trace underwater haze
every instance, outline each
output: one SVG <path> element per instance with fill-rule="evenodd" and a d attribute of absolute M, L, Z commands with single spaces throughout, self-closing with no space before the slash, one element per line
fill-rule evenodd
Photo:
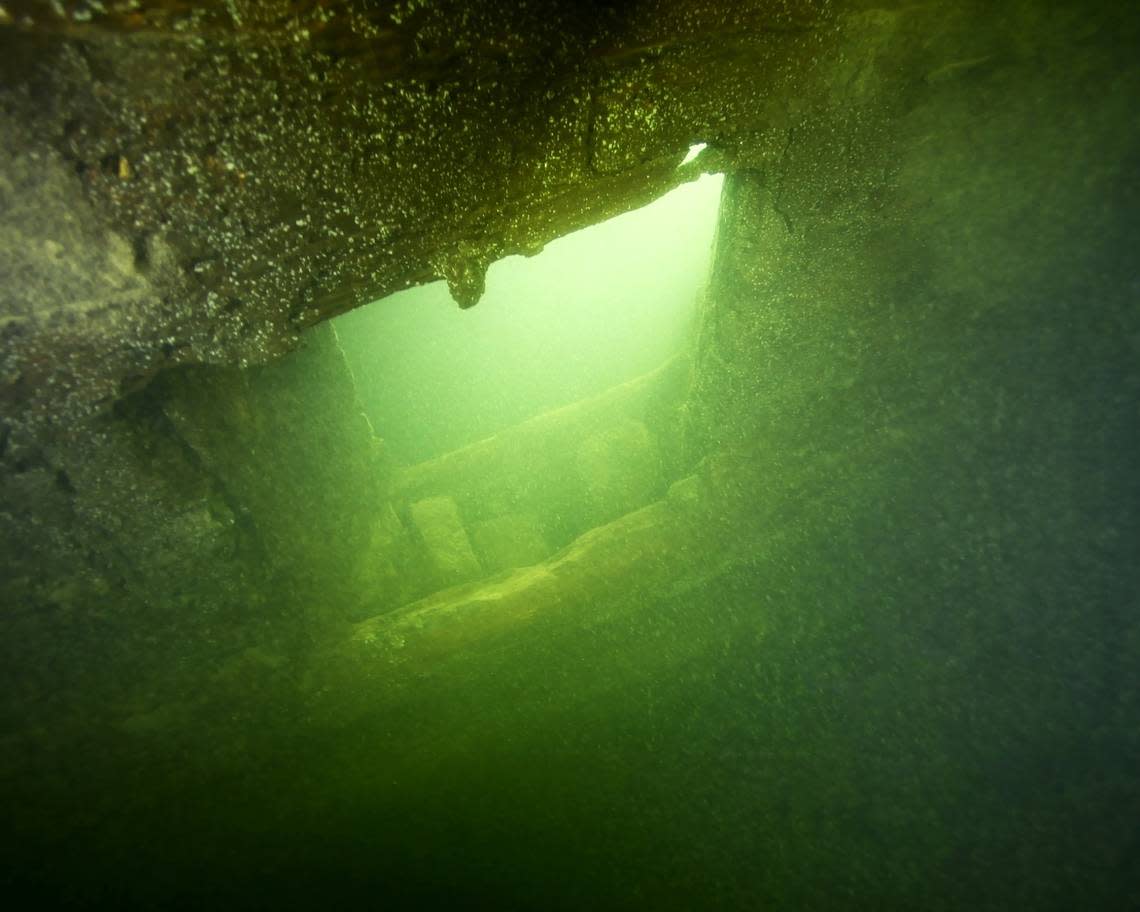
<path fill-rule="evenodd" d="M 677 353 L 693 331 L 696 306 L 706 282 L 722 177 L 708 174 L 679 187 L 649 205 L 553 241 L 535 257 L 511 256 L 492 264 L 479 306 L 459 312 L 443 282 L 412 289 L 346 314 L 335 321 L 340 343 L 356 379 L 360 403 L 384 441 L 405 460 L 419 461 L 485 437 L 531 416 L 590 396 L 650 371 Z"/>
<path fill-rule="evenodd" d="M 568 3 L 277 3 L 179 4 L 0 5 L 0 86 L 0 254 L 35 257 L 75 307 L 56 323 L 0 313 L 0 896 L 8 909 L 464 909 L 665 912 L 1119 912 L 1140 909 L 1140 13 L 1137 3 L 941 0 L 918 4 L 688 2 Z M 214 143 L 171 111 L 220 82 L 266 93 L 235 98 Z M 50 389 L 65 367 L 89 385 L 92 409 L 14 418 L 19 396 Z M 64 119 L 67 97 L 7 77 L 45 62 L 94 85 L 83 118 Z M 343 141 L 288 160 L 279 185 L 247 121 L 289 150 L 312 117 Z M 20 305 L 38 298 L 30 272 L 10 267 L 0 279 Z M 164 329 L 150 361 L 143 298 Z M 85 269 L 111 291 L 86 298 Z M 34 28 L 57 5 L 73 18 Z M 309 15 L 304 35 L 278 30 Z"/>

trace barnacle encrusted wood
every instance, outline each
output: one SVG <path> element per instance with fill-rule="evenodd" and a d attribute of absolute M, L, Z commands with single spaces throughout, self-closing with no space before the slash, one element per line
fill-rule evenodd
<path fill-rule="evenodd" d="M 702 140 L 729 154 L 775 123 L 770 99 L 789 90 L 783 71 L 793 59 L 801 71 L 819 56 L 832 5 L 818 0 L 731 2 L 571 3 L 434 0 L 236 3 L 137 2 L 128 4 L 6 2 L 0 20 L 0 91 L 5 121 L 0 178 L 0 268 L 22 280 L 2 290 L 2 400 L 11 415 L 83 414 L 174 363 L 257 364 L 290 349 L 306 326 L 407 286 L 445 277 L 462 307 L 477 303 L 488 263 L 510 253 L 534 253 L 553 238 L 645 202 L 697 172 L 675 170 L 691 143 Z"/>

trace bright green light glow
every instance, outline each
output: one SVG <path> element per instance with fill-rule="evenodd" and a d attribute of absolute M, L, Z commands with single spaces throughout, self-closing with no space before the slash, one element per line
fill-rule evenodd
<path fill-rule="evenodd" d="M 696 159 L 707 147 L 707 143 L 701 142 L 691 146 L 686 156 L 681 163 L 682 166 Z"/>
<path fill-rule="evenodd" d="M 555 240 L 534 258 L 511 256 L 491 266 L 483 299 L 471 310 L 459 311 L 442 282 L 402 292 L 337 319 L 337 330 L 357 380 L 361 402 L 378 432 L 403 459 L 420 460 L 490 435 L 527 417 L 596 393 L 655 368 L 679 350 L 692 319 L 707 274 L 722 181 L 721 175 L 704 175 L 643 208 Z"/>

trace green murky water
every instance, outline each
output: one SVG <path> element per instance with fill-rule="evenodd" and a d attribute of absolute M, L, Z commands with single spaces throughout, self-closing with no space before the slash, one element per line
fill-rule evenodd
<path fill-rule="evenodd" d="M 93 550 L 82 576 L 53 578 L 38 612 L 20 606 L 5 627 L 5 886 L 23 908 L 320 908 L 734 910 L 1120 910 L 1139 907 L 1140 563 L 1138 224 L 1136 86 L 1131 50 L 1062 22 L 1080 41 L 1001 44 L 925 70 L 880 107 L 805 116 L 772 136 L 720 137 L 734 166 L 646 209 L 491 269 L 483 302 L 460 313 L 439 285 L 410 290 L 313 329 L 297 352 L 269 366 L 167 370 L 102 415 L 65 471 L 29 462 L 5 491 L 15 510 L 82 531 Z M 865 70 L 845 58 L 834 83 L 860 102 L 899 61 L 888 55 Z M 849 27 L 894 29 L 897 12 L 861 11 Z M 14 548 L 7 567 L 40 560 Z"/>
<path fill-rule="evenodd" d="M 534 258 L 508 257 L 490 267 L 485 294 L 478 307 L 458 312 L 443 282 L 403 292 L 375 305 L 348 313 L 335 322 L 341 346 L 356 379 L 361 404 L 379 434 L 403 461 L 418 462 L 471 443 L 540 413 L 585 399 L 649 372 L 683 350 L 695 332 L 695 315 L 707 278 L 722 177 L 708 174 L 671 192 L 651 205 L 555 241 Z"/>

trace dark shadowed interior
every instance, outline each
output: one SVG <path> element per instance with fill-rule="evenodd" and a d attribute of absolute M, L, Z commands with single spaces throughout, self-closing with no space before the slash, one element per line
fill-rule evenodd
<path fill-rule="evenodd" d="M 19 908 L 152 909 L 1074 910 L 1140 909 L 1140 432 L 1140 7 L 1110 0 L 644 0 L 274 0 L 2 3 L 0 21 L 0 883 Z M 680 228 L 654 212 L 723 181 Z M 602 245 L 558 257 L 595 231 Z"/>

